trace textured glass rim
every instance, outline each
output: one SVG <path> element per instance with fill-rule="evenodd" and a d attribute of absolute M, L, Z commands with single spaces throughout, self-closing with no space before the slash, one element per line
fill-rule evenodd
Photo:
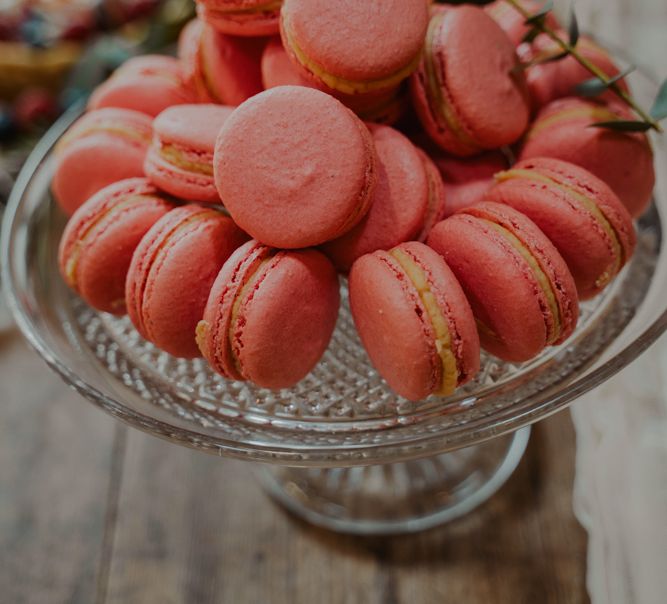
<path fill-rule="evenodd" d="M 86 398 L 112 415 L 135 427 L 158 436 L 195 448 L 242 458 L 293 465 L 355 465 L 414 458 L 476 444 L 533 423 L 563 409 L 567 404 L 597 386 L 629 364 L 650 346 L 667 328 L 667 306 L 651 325 L 625 347 L 592 371 L 585 373 L 556 392 L 540 392 L 531 396 L 535 403 L 510 415 L 506 413 L 492 414 L 462 426 L 450 427 L 446 431 L 428 433 L 398 442 L 351 445 L 339 444 L 328 446 L 282 446 L 274 441 L 269 444 L 236 440 L 212 433 L 202 426 L 184 428 L 175 416 L 173 424 L 130 408 L 79 377 L 72 369 L 58 359 L 47 343 L 39 333 L 22 305 L 9 258 L 15 221 L 22 201 L 34 175 L 64 131 L 81 114 L 81 106 L 71 109 L 50 129 L 36 146 L 23 167 L 10 197 L 3 222 L 1 250 L 2 254 L 2 279 L 6 290 L 9 306 L 17 324 L 29 343 L 54 371 Z M 295 431 L 285 428 L 284 433 Z"/>

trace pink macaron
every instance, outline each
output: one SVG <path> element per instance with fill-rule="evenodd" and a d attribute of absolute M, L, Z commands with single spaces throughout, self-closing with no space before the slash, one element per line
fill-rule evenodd
<path fill-rule="evenodd" d="M 412 77 L 411 86 L 414 106 L 426 132 L 436 144 L 446 151 L 459 156 L 468 156 L 513 143 L 520 138 L 528 126 L 530 107 L 525 77 L 519 68 L 514 46 L 499 26 L 480 8 L 468 5 L 435 9 L 429 25 L 423 57 L 418 70 Z"/>
<path fill-rule="evenodd" d="M 546 106 L 538 115 L 526 137 L 519 158 L 552 157 L 576 164 L 586 169 L 608 184 L 620 199 L 633 217 L 639 216 L 649 203 L 655 182 L 653 154 L 648 137 L 644 133 L 612 131 L 604 128 L 590 127 L 592 123 L 636 119 L 629 110 L 620 104 L 606 105 L 575 98 L 567 98 L 555 101 Z"/>
<path fill-rule="evenodd" d="M 442 218 L 444 211 L 444 190 L 439 174 L 426 157 L 403 135 L 389 126 L 370 126 L 378 157 L 378 180 L 370 210 L 357 226 L 341 237 L 324 244 L 322 249 L 340 271 L 348 271 L 356 259 L 365 254 L 379 250 L 387 250 L 407 241 L 416 239 Z M 432 169 L 427 172 L 429 164 Z"/>
<path fill-rule="evenodd" d="M 237 36 L 268 36 L 278 33 L 279 27 L 279 18 L 282 0 L 196 0 L 198 16 L 222 33 Z"/>
<path fill-rule="evenodd" d="M 237 224 L 254 238 L 272 247 L 295 248 L 312 246 L 342 236 L 360 222 L 370 207 L 377 179 L 377 160 L 372 137 L 365 124 L 336 99 L 318 90 L 296 86 L 281 86 L 266 91 L 250 99 L 236 109 L 222 127 L 216 145 L 214 159 L 215 181 L 223 203 Z"/>
<path fill-rule="evenodd" d="M 144 167 L 145 173 L 156 186 L 173 195 L 185 200 L 213 203 L 219 203 L 220 199 L 214 182 L 213 167 L 213 156 L 217 135 L 224 123 L 234 110 L 230 107 L 210 104 L 181 105 L 168 108 L 155 119 L 153 125 L 153 142 L 147 154 Z"/>
<path fill-rule="evenodd" d="M 296 66 L 321 89 L 345 95 L 362 95 L 382 93 L 393 90 L 414 71 L 418 63 L 428 22 L 428 4 L 423 0 L 385 0 L 381 3 L 355 0 L 285 0 L 281 13 L 281 32 L 284 46 Z"/>
<path fill-rule="evenodd" d="M 155 116 L 168 107 L 185 103 L 195 102 L 194 93 L 185 85 L 181 63 L 176 58 L 160 55 L 146 55 L 130 59 L 118 68 L 110 78 L 99 86 L 92 94 L 88 103 L 88 109 L 93 110 L 105 107 L 115 107 L 131 109 Z"/>
<path fill-rule="evenodd" d="M 473 310 L 478 327 L 482 347 L 502 359 L 514 362 L 529 361 L 547 346 L 562 343 L 574 331 L 578 317 L 578 298 L 574 280 L 564 260 L 543 232 L 525 215 L 508 206 L 492 202 L 483 202 L 463 210 L 434 226 L 427 243 L 442 255 L 460 282 Z"/>
<path fill-rule="evenodd" d="M 444 184 L 446 201 L 445 210 L 445 218 L 461 209 L 472 205 L 484 199 L 485 193 L 494 185 L 494 174 L 508 168 L 510 164 L 507 156 L 501 151 L 489 151 L 470 158 L 462 158 L 441 152 L 432 154 L 432 159 L 439 170 Z"/>
<path fill-rule="evenodd" d="M 568 56 L 559 60 L 539 63 L 526 70 L 526 77 L 533 105 L 537 110 L 552 101 L 564 97 L 577 95 L 576 86 L 592 78 L 592 74 L 585 68 L 572 56 Z M 577 44 L 577 49 L 579 53 L 609 77 L 618 76 L 620 69 L 613 61 L 606 50 L 585 36 L 581 36 Z M 531 44 L 524 44 L 518 50 L 523 62 L 528 63 L 546 57 L 557 55 L 562 51 L 547 35 L 541 35 Z M 616 98 L 613 92 L 608 91 L 599 98 L 606 100 L 612 100 Z M 628 91 L 627 83 L 622 79 L 617 82 L 623 90 Z M 566 37 L 566 33 L 561 34 Z"/>
<path fill-rule="evenodd" d="M 349 278 L 349 292 L 352 315 L 362 341 L 374 366 L 395 392 L 409 400 L 418 401 L 432 394 L 446 396 L 475 376 L 480 367 L 480 344 L 471 308 L 456 278 L 443 259 L 426 245 L 416 242 L 407 242 L 388 251 L 379 251 L 360 257 L 352 267 Z"/>
<path fill-rule="evenodd" d="M 367 94 L 347 95 L 331 90 L 325 90 L 333 94 L 349 108 L 353 110 L 363 121 L 390 125 L 396 123 L 407 111 L 409 104 L 409 96 L 405 87 L 401 86 L 393 90 L 380 94 Z M 262 58 L 262 79 L 265 89 L 283 85 L 295 85 L 318 88 L 317 84 L 310 78 L 306 77 L 303 72 L 290 58 L 283 46 L 281 38 L 277 36 L 270 40 L 265 49 Z"/>
<path fill-rule="evenodd" d="M 178 55 L 183 65 L 185 83 L 194 90 L 200 102 L 237 105 L 263 90 L 261 78 L 261 59 L 266 39 L 246 38 L 225 35 L 198 19 L 194 19 L 184 28 L 179 39 Z"/>
<path fill-rule="evenodd" d="M 261 64 L 262 81 L 265 89 L 286 85 L 292 85 L 313 86 L 312 81 L 304 76 L 297 66 L 293 63 L 283 46 L 280 36 L 274 36 L 267 44 L 262 55 Z"/>
<path fill-rule="evenodd" d="M 55 151 L 55 169 L 52 184 L 52 191 L 61 208 L 70 215 L 92 195 L 107 185 L 127 178 L 143 176 L 143 164 L 151 136 L 151 118 L 146 114 L 127 109 L 111 108 L 103 108 L 86 114 L 74 123 L 57 144 Z"/>
<path fill-rule="evenodd" d="M 251 240 L 236 251 L 225 264 L 212 287 L 203 318 L 197 328 L 197 339 L 201 352 L 215 371 L 230 379 L 251 381 L 260 386 L 275 389 L 292 386 L 306 376 L 318 362 L 328 345 L 337 319 L 339 304 L 339 283 L 334 267 L 321 253 L 311 249 L 292 251 L 274 249 Z"/>
<path fill-rule="evenodd" d="M 135 251 L 128 271 L 126 283 L 126 303 L 129 316 L 140 334 L 159 348 L 177 357 L 191 358 L 200 356 L 195 337 L 196 324 L 201 320 L 211 287 L 219 270 L 228 258 L 247 238 L 228 217 L 213 208 L 190 204 L 172 210 L 155 223 L 142 239 Z"/>
<path fill-rule="evenodd" d="M 552 158 L 535 158 L 522 161 L 511 168 L 496 175 L 497 184 L 485 194 L 485 199 L 506 204 L 520 211 L 531 219 L 548 237 L 564 258 L 574 278 L 580 299 L 591 298 L 601 291 L 619 272 L 633 254 L 636 238 L 631 217 L 619 199 L 605 183 L 586 170 L 573 164 Z"/>
<path fill-rule="evenodd" d="M 499 25 L 515 45 L 518 46 L 529 32 L 531 28 L 526 23 L 526 19 L 519 11 L 504 0 L 495 0 L 483 8 Z M 539 13 L 544 4 L 538 0 L 521 0 L 521 5 L 532 15 Z M 553 12 L 549 12 L 546 17 L 546 24 L 553 29 L 557 29 L 560 26 Z"/>
<path fill-rule="evenodd" d="M 174 207 L 172 203 L 162 198 L 156 188 L 145 178 L 131 178 L 108 186 L 99 191 L 75 211 L 64 231 L 59 246 L 59 265 L 61 273 L 67 284 L 95 309 L 119 315 L 125 313 L 125 280 L 133 253 L 142 238 L 154 223 Z"/>

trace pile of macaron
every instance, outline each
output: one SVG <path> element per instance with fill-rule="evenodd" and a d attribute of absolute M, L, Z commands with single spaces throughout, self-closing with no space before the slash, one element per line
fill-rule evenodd
<path fill-rule="evenodd" d="M 177 57 L 143 56 L 128 61 L 91 95 L 87 112 L 67 131 L 56 148 L 52 192 L 70 218 L 61 240 L 59 263 L 65 282 L 96 310 L 129 316 L 140 335 L 171 355 L 186 358 L 203 356 L 220 375 L 274 389 L 293 386 L 314 368 L 328 346 L 340 311 L 339 276 L 347 276 L 352 316 L 372 364 L 395 392 L 411 400 L 450 393 L 477 375 L 481 349 L 509 362 L 523 362 L 568 339 L 577 325 L 580 301 L 598 295 L 618 274 L 633 254 L 636 237 L 632 220 L 647 207 L 654 184 L 652 150 L 645 134 L 588 127 L 595 121 L 627 120 L 628 109 L 608 95 L 593 101 L 575 96 L 575 86 L 591 76 L 570 58 L 522 68 L 519 60 L 555 51 L 547 39 L 520 42 L 528 29 L 522 16 L 501 0 L 486 6 L 436 4 L 422 0 L 198 0 L 198 17 L 182 31 Z M 580 50 L 610 76 L 620 72 L 604 49 L 582 37 Z"/>

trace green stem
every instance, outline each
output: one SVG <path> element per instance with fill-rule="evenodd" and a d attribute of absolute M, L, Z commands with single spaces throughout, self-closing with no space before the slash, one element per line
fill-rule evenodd
<path fill-rule="evenodd" d="M 550 38 L 564 51 L 575 58 L 581 65 L 598 78 L 611 90 L 629 106 L 646 123 L 650 125 L 652 129 L 658 132 L 664 132 L 659 123 L 652 118 L 648 113 L 641 108 L 635 100 L 616 83 L 610 81 L 611 79 L 600 69 L 585 57 L 580 54 L 575 47 L 563 39 L 543 21 L 539 21 L 534 24 L 539 30 Z M 515 8 L 526 20 L 532 16 L 530 12 L 524 8 L 518 0 L 504 0 L 509 4 Z"/>

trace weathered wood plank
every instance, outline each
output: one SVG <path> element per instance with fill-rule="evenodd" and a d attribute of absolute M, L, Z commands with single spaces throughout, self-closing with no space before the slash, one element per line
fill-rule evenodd
<path fill-rule="evenodd" d="M 122 487 L 107 600 L 109 604 L 136 602 L 144 604 L 195 602 L 203 604 L 229 602 L 312 603 L 509 602 L 584 603 L 585 536 L 571 512 L 571 488 L 573 475 L 574 437 L 568 414 L 562 414 L 537 428 L 526 458 L 508 485 L 487 505 L 459 523 L 420 535 L 385 539 L 360 539 L 336 535 L 314 528 L 292 518 L 268 501 L 243 463 L 212 458 L 133 432 L 129 433 L 126 466 Z"/>
<path fill-rule="evenodd" d="M 0 334 L 0 601 L 10 603 L 48 604 L 73 603 L 89 604 L 95 601 L 96 584 L 104 528 L 115 422 L 86 403 L 64 385 L 25 344 L 16 332 Z"/>

